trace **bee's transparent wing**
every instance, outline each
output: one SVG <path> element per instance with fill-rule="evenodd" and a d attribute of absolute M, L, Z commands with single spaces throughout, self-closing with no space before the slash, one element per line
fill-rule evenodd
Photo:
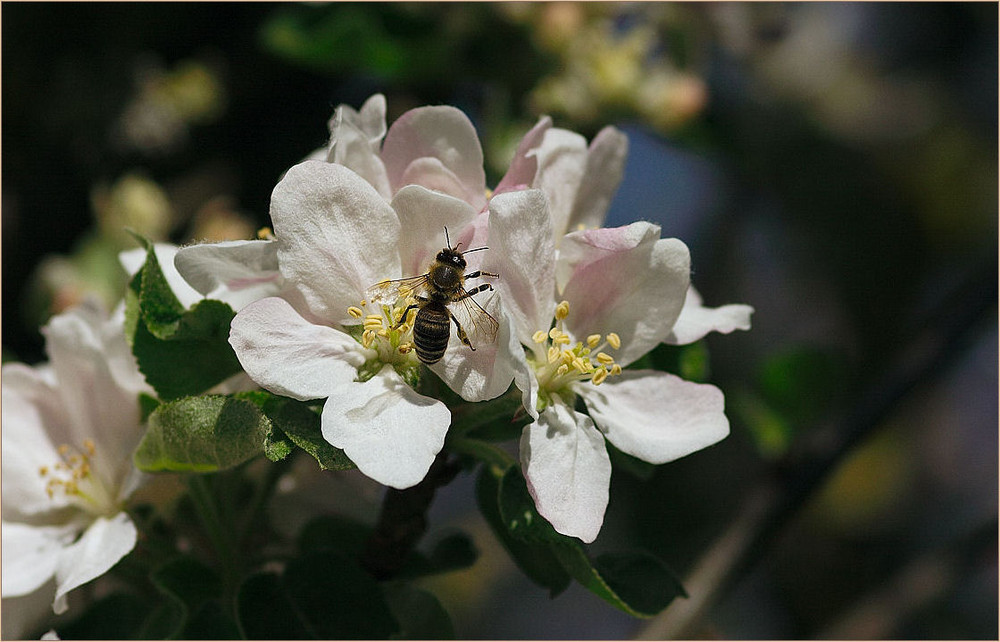
<path fill-rule="evenodd" d="M 394 305 L 399 298 L 417 297 L 424 293 L 427 288 L 429 274 L 393 280 L 382 281 L 368 288 L 365 293 L 365 302 L 387 305 Z"/>
<path fill-rule="evenodd" d="M 466 296 L 460 300 L 453 303 L 449 308 L 451 312 L 461 325 L 465 332 L 473 348 L 477 349 L 482 346 L 491 344 L 495 341 L 499 325 L 497 319 L 484 309 L 473 297 Z"/>

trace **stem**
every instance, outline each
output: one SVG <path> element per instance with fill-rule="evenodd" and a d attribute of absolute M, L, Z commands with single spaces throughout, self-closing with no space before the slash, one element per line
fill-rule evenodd
<path fill-rule="evenodd" d="M 459 466 L 453 462 L 448 462 L 446 452 L 438 454 L 424 479 L 415 486 L 401 490 L 390 488 L 385 495 L 379 520 L 362 556 L 361 565 L 377 579 L 382 580 L 390 578 L 397 574 L 427 528 L 426 513 L 437 489 L 449 483 L 459 471 Z"/>
<path fill-rule="evenodd" d="M 223 521 L 208 480 L 205 475 L 197 474 L 187 475 L 187 483 L 192 501 L 204 529 L 214 548 L 222 566 L 223 582 L 226 589 L 226 594 L 230 595 L 235 589 L 235 582 L 238 575 L 238 569 L 235 542 L 230 529 L 228 529 Z"/>
<path fill-rule="evenodd" d="M 941 375 L 952 360 L 959 355 L 971 332 L 983 326 L 979 323 L 996 309 L 997 291 L 995 261 L 976 272 L 940 302 L 920 327 L 927 328 L 912 336 L 893 364 L 870 388 L 859 395 L 859 402 L 838 420 L 822 424 L 806 432 L 808 436 L 751 491 L 731 525 L 705 552 L 684 583 L 692 599 L 677 600 L 638 632 L 637 639 L 673 639 L 695 637 L 701 626 L 701 622 L 716 602 L 744 571 L 762 556 L 772 535 L 790 521 L 841 460 L 865 437 L 875 431 L 914 390 Z"/>

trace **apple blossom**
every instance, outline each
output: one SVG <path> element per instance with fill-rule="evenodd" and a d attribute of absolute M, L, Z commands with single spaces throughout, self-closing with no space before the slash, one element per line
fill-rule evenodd
<path fill-rule="evenodd" d="M 537 212 L 538 207 L 509 208 L 491 204 L 488 268 L 506 276 L 498 285 L 515 332 L 525 348 L 528 376 L 519 375 L 515 380 L 523 392 L 525 409 L 536 419 L 522 431 L 520 457 L 525 477 L 538 511 L 561 533 L 593 542 L 602 526 L 612 468 L 604 443 L 605 438 L 624 452 L 654 464 L 669 462 L 717 442 L 729 433 L 722 393 L 713 386 L 688 382 L 670 374 L 649 370 L 622 370 L 669 337 L 681 314 L 689 287 L 690 258 L 687 247 L 677 239 L 660 239 L 660 227 L 643 221 L 619 228 L 576 231 L 564 236 L 557 256 L 548 215 L 525 218 L 520 212 Z M 536 189 L 513 193 L 520 199 L 544 199 Z M 583 399 L 588 415 L 574 409 L 576 397 Z"/>
<path fill-rule="evenodd" d="M 323 437 L 345 452 L 366 475 L 386 485 L 404 489 L 421 481 L 441 448 L 450 422 L 450 410 L 440 401 L 423 396 L 411 387 L 419 379 L 420 365 L 412 349 L 410 321 L 399 323 L 406 301 L 378 307 L 364 301 L 367 289 L 384 280 L 419 275 L 443 244 L 444 226 L 449 226 L 457 243 L 467 243 L 475 232 L 476 208 L 457 198 L 414 185 L 401 188 L 389 203 L 361 176 L 339 164 L 306 160 L 290 169 L 275 188 L 271 204 L 278 267 L 285 282 L 280 297 L 265 297 L 240 309 L 232 323 L 230 341 L 244 369 L 256 383 L 273 392 L 301 400 L 326 399 L 322 415 Z M 506 323 L 502 323 L 496 344 L 480 346 L 473 352 L 455 341 L 432 370 L 465 399 L 475 401 L 494 398 L 507 390 L 516 365 L 509 349 L 512 338 Z M 484 304 L 503 320 L 495 299 Z"/>
<path fill-rule="evenodd" d="M 132 453 L 143 433 L 138 393 L 151 392 L 137 368 L 120 324 L 89 308 L 79 307 L 52 318 L 44 330 L 50 363 L 35 368 L 18 363 L 4 364 L 2 380 L 3 503 L 2 507 L 3 597 L 26 596 L 55 580 L 53 607 L 58 614 L 67 608 L 67 593 L 107 572 L 136 545 L 137 530 L 123 506 L 143 478 L 132 464 Z"/>

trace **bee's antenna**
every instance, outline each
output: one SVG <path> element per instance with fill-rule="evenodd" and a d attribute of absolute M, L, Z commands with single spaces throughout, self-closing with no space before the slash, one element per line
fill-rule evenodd
<path fill-rule="evenodd" d="M 450 241 L 448 230 L 446 226 L 444 226 L 444 230 L 446 238 L 446 243 L 447 247 L 452 248 Z"/>
<path fill-rule="evenodd" d="M 489 248 L 486 246 L 476 248 L 472 249 L 463 252 L 463 254 L 467 254 L 472 252 L 484 250 L 486 250 Z"/>

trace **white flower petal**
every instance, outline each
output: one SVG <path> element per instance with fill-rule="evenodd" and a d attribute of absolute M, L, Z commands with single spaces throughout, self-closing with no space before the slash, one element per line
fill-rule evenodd
<path fill-rule="evenodd" d="M 538 159 L 532 151 L 541 145 L 545 134 L 552 126 L 552 119 L 548 116 L 543 116 L 535 126 L 523 137 L 518 146 L 515 154 L 506 173 L 494 191 L 494 196 L 509 191 L 524 189 L 531 187 L 538 170 Z"/>
<path fill-rule="evenodd" d="M 106 342 L 115 338 L 109 335 L 100 318 L 87 309 L 75 308 L 52 318 L 42 330 L 53 370 L 59 383 L 59 394 L 70 420 L 64 442 L 49 424 L 50 437 L 75 448 L 81 448 L 85 440 L 93 440 L 98 448 L 93 460 L 92 473 L 102 477 L 106 488 L 118 488 L 131 467 L 131 454 L 142 436 L 137 389 L 123 387 L 111 369 Z M 122 348 L 114 352 L 126 359 L 132 359 Z M 117 336 L 118 343 L 124 340 L 122 336 Z"/>
<path fill-rule="evenodd" d="M 467 188 L 453 171 L 447 167 L 437 158 L 425 157 L 416 159 L 409 164 L 405 170 L 400 181 L 402 185 L 419 185 L 427 188 L 453 197 L 464 202 L 470 200 L 481 201 L 485 204 L 485 199 L 471 199 Z"/>
<path fill-rule="evenodd" d="M 537 510 L 562 534 L 577 537 L 588 543 L 595 539 L 601 528 L 609 496 L 611 465 L 603 437 L 589 417 L 573 411 L 559 402 L 546 408 L 535 422 L 525 427 L 520 441 L 520 458 L 530 494 L 534 498 Z"/>
<path fill-rule="evenodd" d="M 96 519 L 76 542 L 63 549 L 60 555 L 56 573 L 57 587 L 54 604 L 57 614 L 65 608 L 65 597 L 68 592 L 104 574 L 133 549 L 137 539 L 137 530 L 127 514 L 122 512 L 109 518 L 103 517 Z"/>
<path fill-rule="evenodd" d="M 324 438 L 335 447 L 341 448 L 365 475 L 383 484 L 400 489 L 415 485 L 423 479 L 443 445 L 452 415 L 443 402 L 420 395 L 406 384 L 390 365 L 385 365 L 377 375 L 365 382 L 354 382 L 338 386 L 330 394 L 322 412 L 322 429 Z"/>
<path fill-rule="evenodd" d="M 308 161 L 290 168 L 274 190 L 271 203 L 271 215 L 278 246 L 278 262 L 287 286 L 299 295 L 313 317 L 337 324 L 351 321 L 346 309 L 361 302 L 365 289 L 382 280 L 401 276 L 396 248 L 400 230 L 398 218 L 387 202 L 361 177 L 341 165 L 312 161 Z"/>
<path fill-rule="evenodd" d="M 329 124 L 331 135 L 328 154 L 324 156 L 329 162 L 341 164 L 351 169 L 367 181 L 387 200 L 392 196 L 386 169 L 379 155 L 379 148 L 386 131 L 385 115 L 386 111 L 386 101 L 383 95 L 375 94 L 366 101 L 359 112 L 346 105 L 342 105 L 337 108 Z"/>
<path fill-rule="evenodd" d="M 61 552 L 68 545 L 72 542 L 76 534 L 76 529 L 70 526 L 52 526 L 42 527 L 13 522 L 4 521 L 0 527 L 0 539 L 2 539 L 2 592 L 5 597 L 25 596 L 39 588 L 55 575 Z"/>
<path fill-rule="evenodd" d="M 398 191 L 392 201 L 392 206 L 399 217 L 402 229 L 406 231 L 399 240 L 398 248 L 403 276 L 419 275 L 427 271 L 429 264 L 446 243 L 444 230 L 447 226 L 453 245 L 458 238 L 458 234 L 476 218 L 476 211 L 466 202 L 452 196 L 432 191 L 421 185 L 407 185 Z"/>
<path fill-rule="evenodd" d="M 154 252 L 164 276 L 173 292 L 181 304 L 187 309 L 203 298 L 202 294 L 195 290 L 181 275 L 174 266 L 174 260 L 178 249 L 176 245 L 165 243 L 154 243 Z M 137 248 L 119 253 L 119 260 L 130 277 L 135 275 L 145 264 L 147 252 L 145 248 Z"/>
<path fill-rule="evenodd" d="M 603 128 L 592 141 L 587 154 L 585 170 L 573 203 L 567 226 L 567 231 L 571 230 L 602 227 L 612 199 L 622 179 L 628 148 L 628 140 L 626 134 L 611 126 Z"/>
<path fill-rule="evenodd" d="M 490 200 L 489 251 L 484 259 L 484 269 L 501 275 L 494 286 L 502 293 L 504 309 L 511 315 L 519 339 L 526 345 L 534 345 L 530 336 L 539 329 L 547 331 L 553 318 L 555 277 L 555 251 L 545 196 L 541 191 L 532 189 L 501 194 Z"/>
<path fill-rule="evenodd" d="M 199 292 L 209 298 L 220 300 L 229 304 L 237 311 L 249 303 L 264 297 L 277 295 L 283 281 L 278 266 L 276 241 L 270 240 L 240 240 L 192 245 L 180 248 L 174 258 L 174 265 L 179 274 Z"/>
<path fill-rule="evenodd" d="M 567 331 L 577 338 L 615 332 L 621 337 L 622 347 L 612 355 L 623 368 L 666 339 L 680 313 L 689 284 L 690 258 L 687 247 L 678 239 L 659 239 L 659 227 L 644 221 L 618 228 L 606 228 L 571 233 L 564 238 L 561 248 L 557 275 L 571 273 L 561 296 L 570 302 L 570 314 L 566 321 Z"/>
<path fill-rule="evenodd" d="M 538 167 L 532 187 L 543 190 L 548 198 L 552 222 L 552 229 L 556 244 L 566 232 L 578 190 L 584 175 L 587 159 L 587 143 L 584 137 L 574 132 L 558 128 L 552 128 L 545 131 L 542 143 L 535 151 Z"/>
<path fill-rule="evenodd" d="M 271 297 L 253 303 L 242 309 L 233 319 L 229 339 L 243 368 L 259 385 L 272 392 L 302 400 L 316 399 L 328 396 L 334 388 L 354 380 L 358 369 L 365 361 L 365 354 L 360 344 L 347 334 L 328 326 L 313 324 L 306 320 L 284 299 Z"/>
<path fill-rule="evenodd" d="M 393 123 L 386 135 L 382 151 L 382 158 L 387 170 L 393 191 L 397 191 L 406 184 L 404 174 L 414 160 L 426 157 L 437 159 L 458 179 L 464 189 L 464 199 L 478 211 L 486 207 L 485 178 L 482 149 L 474 126 L 463 112 L 451 106 L 429 106 L 409 110 Z"/>
<path fill-rule="evenodd" d="M 71 423 L 56 388 L 45 381 L 38 371 L 20 363 L 4 364 L 2 371 L 2 403 L 0 407 L 3 428 L 0 434 L 2 441 L 2 477 L 3 499 L 2 507 L 4 520 L 17 519 L 61 508 L 68 504 L 64 495 L 58 495 L 50 499 L 45 491 L 46 482 L 38 472 L 43 466 L 50 467 L 61 460 L 47 433 L 49 425 L 56 431 L 63 430 Z M 68 438 L 68 433 L 63 433 L 63 442 Z"/>
<path fill-rule="evenodd" d="M 729 434 L 729 423 L 724 413 L 724 397 L 722 392 L 712 385 L 689 382 L 670 374 L 649 370 L 626 370 L 621 375 L 609 378 L 599 386 L 579 385 L 574 388 L 583 398 L 594 421 L 604 432 L 608 440 L 622 451 L 650 463 L 659 464 L 675 460 L 718 442 Z"/>
<path fill-rule="evenodd" d="M 715 308 L 704 307 L 700 296 L 693 286 L 688 289 L 684 306 L 678 319 L 664 342 L 675 345 L 685 345 L 696 342 L 711 332 L 730 333 L 736 330 L 749 330 L 751 326 L 751 316 L 754 311 L 753 307 L 743 304 L 730 304 Z"/>

